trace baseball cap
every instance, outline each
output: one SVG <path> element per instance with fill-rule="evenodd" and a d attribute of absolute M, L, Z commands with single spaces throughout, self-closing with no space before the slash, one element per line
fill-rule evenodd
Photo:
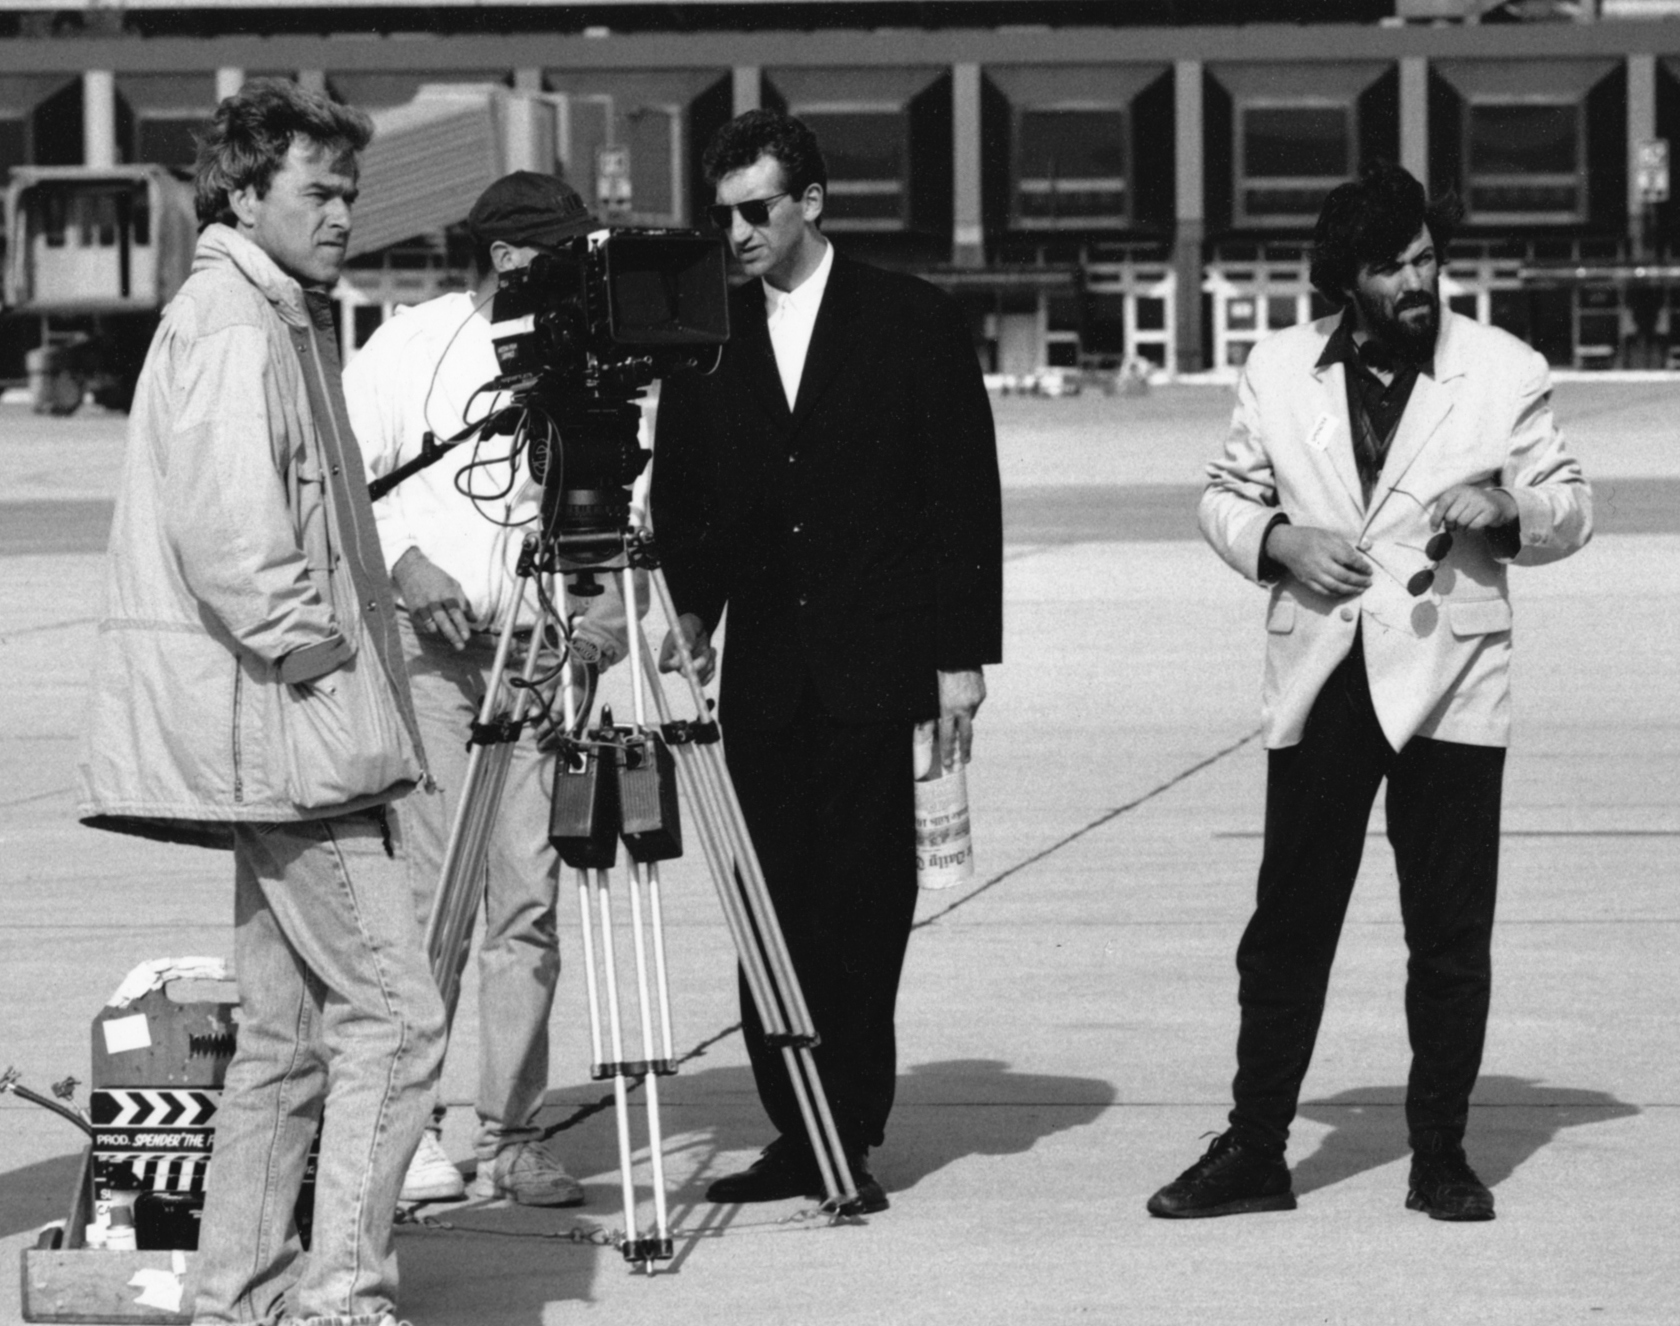
<path fill-rule="evenodd" d="M 600 227 L 576 190 L 554 175 L 521 170 L 493 182 L 474 203 L 466 222 L 476 240 L 487 244 L 498 240 L 517 245 L 556 244 Z"/>

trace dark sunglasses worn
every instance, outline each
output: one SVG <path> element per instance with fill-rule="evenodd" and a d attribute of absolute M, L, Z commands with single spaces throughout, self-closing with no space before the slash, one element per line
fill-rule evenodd
<path fill-rule="evenodd" d="M 707 207 L 706 212 L 711 222 L 717 229 L 727 231 L 732 227 L 734 213 L 738 211 L 743 220 L 750 226 L 761 227 L 768 223 L 771 206 L 779 199 L 790 196 L 789 192 L 785 191 L 762 198 L 746 200 L 736 204 L 716 204 Z"/>

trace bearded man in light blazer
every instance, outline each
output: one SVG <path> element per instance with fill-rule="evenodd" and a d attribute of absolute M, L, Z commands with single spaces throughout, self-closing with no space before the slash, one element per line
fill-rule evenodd
<path fill-rule="evenodd" d="M 1462 1144 L 1486 1031 L 1504 756 L 1510 728 L 1508 681 L 1512 621 L 1505 567 L 1555 562 L 1584 546 L 1591 534 L 1591 492 L 1553 422 L 1546 361 L 1513 336 L 1440 308 L 1436 278 L 1459 209 L 1451 198 L 1430 203 L 1412 175 L 1385 162 L 1329 194 L 1317 223 L 1311 279 L 1344 313 L 1284 331 L 1256 346 L 1244 369 L 1223 457 L 1212 464 L 1199 512 L 1204 536 L 1231 567 L 1269 591 L 1263 708 L 1268 767 L 1264 843 L 1255 910 L 1238 949 L 1240 1024 L 1230 1126 L 1194 1165 L 1147 1203 L 1157 1217 L 1200 1217 L 1294 1208 L 1285 1146 L 1321 1017 L 1330 970 L 1378 785 L 1387 779 L 1386 809 L 1409 955 L 1405 1008 L 1413 1057 L 1405 1106 L 1412 1160 L 1405 1205 L 1440 1220 L 1491 1220 L 1493 1197 L 1468 1164 Z"/>

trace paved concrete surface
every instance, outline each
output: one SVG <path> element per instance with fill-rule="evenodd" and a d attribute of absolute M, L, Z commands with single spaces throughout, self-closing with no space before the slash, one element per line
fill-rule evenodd
<path fill-rule="evenodd" d="M 1138 398 L 998 402 L 1007 486 L 1039 503 L 1008 548 L 1008 664 L 992 672 L 971 782 L 980 867 L 971 887 L 924 896 L 901 1003 L 901 1100 L 876 1166 L 894 1208 L 857 1226 L 830 1229 L 801 1202 L 723 1210 L 703 1202 L 706 1181 L 749 1160 L 766 1138 L 737 1036 L 728 942 L 698 860 L 667 870 L 667 918 L 683 1072 L 666 1086 L 677 1261 L 651 1281 L 631 1274 L 615 1253 L 568 1236 L 619 1226 L 613 1124 L 587 1074 L 575 923 L 568 925 L 548 1124 L 591 1199 L 580 1213 L 440 1206 L 400 1235 L 405 1314 L 420 1326 L 567 1322 L 874 1323 L 1671 1323 L 1680 1318 L 1680 1092 L 1677 868 L 1680 864 L 1680 522 L 1673 502 L 1680 384 L 1594 382 L 1559 387 L 1559 411 L 1594 479 L 1625 482 L 1653 512 L 1558 567 L 1515 572 L 1517 655 L 1494 1012 L 1468 1149 L 1500 1203 L 1492 1225 L 1446 1226 L 1405 1211 L 1403 962 L 1393 872 L 1377 813 L 1291 1155 L 1302 1205 L 1295 1213 L 1179 1224 L 1146 1218 L 1143 1199 L 1196 1156 L 1226 1111 L 1235 1024 L 1233 950 L 1248 908 L 1259 847 L 1263 757 L 1256 744 L 1261 599 L 1193 539 L 1181 502 L 1220 432 L 1228 396 L 1216 388 L 1177 388 Z M 25 501 L 62 507 L 0 561 L 0 986 L 7 1010 L 0 1054 L 34 1088 L 88 1069 L 88 1023 L 129 966 L 157 955 L 229 952 L 227 859 L 95 834 L 73 823 L 69 793 L 78 707 L 97 605 L 98 555 L 54 550 L 55 529 L 110 498 L 121 424 L 94 417 L 52 422 L 0 407 L 0 533 Z M 80 1149 L 75 1130 L 38 1108 L 0 1096 L 0 1263 L 66 1207 Z M 451 1154 L 468 1157 L 477 995 L 470 980 L 445 1078 Z M 1112 493 L 1155 533 L 1125 535 L 1099 513 Z M 18 1318 L 18 1280 L 0 1266 L 0 1323 Z"/>

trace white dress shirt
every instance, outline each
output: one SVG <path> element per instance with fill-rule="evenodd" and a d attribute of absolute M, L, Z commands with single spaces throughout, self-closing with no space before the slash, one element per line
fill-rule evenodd
<path fill-rule="evenodd" d="M 830 241 L 824 244 L 823 255 L 814 271 L 792 291 L 782 292 L 764 281 L 768 329 L 779 373 L 790 410 L 795 406 L 814 325 L 833 264 L 834 247 Z"/>

